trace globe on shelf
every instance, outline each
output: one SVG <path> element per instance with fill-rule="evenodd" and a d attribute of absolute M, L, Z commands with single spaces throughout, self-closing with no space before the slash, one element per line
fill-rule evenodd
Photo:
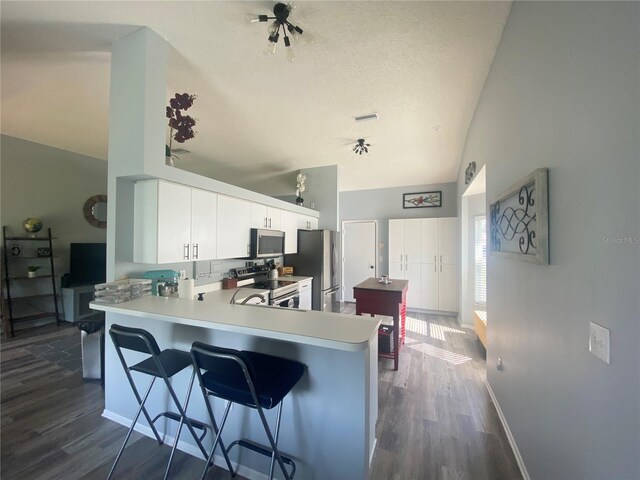
<path fill-rule="evenodd" d="M 36 233 L 42 230 L 43 226 L 42 221 L 36 218 L 27 218 L 23 223 L 23 227 L 27 232 L 32 234 L 34 237 Z"/>

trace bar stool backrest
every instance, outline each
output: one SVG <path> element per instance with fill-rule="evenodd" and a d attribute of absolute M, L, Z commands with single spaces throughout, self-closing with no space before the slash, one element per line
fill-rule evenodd
<path fill-rule="evenodd" d="M 150 333 L 145 330 L 141 329 L 121 326 L 114 324 L 109 331 L 112 340 L 118 351 L 122 348 L 156 356 L 160 354 L 160 350 L 155 339 Z"/>
<path fill-rule="evenodd" d="M 231 376 L 244 376 L 250 391 L 256 403 L 258 402 L 257 392 L 255 390 L 255 374 L 248 356 L 241 351 L 205 344 L 201 342 L 193 342 L 191 350 L 191 355 L 201 386 L 202 384 L 201 370 L 225 371 Z"/>

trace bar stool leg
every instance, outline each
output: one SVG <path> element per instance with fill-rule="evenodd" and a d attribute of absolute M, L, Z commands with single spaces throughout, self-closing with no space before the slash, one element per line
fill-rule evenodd
<path fill-rule="evenodd" d="M 262 408 L 258 403 L 257 409 L 269 441 L 272 449 L 272 455 L 275 455 L 279 465 L 284 475 L 286 480 L 291 480 L 289 475 L 286 470 L 280 454 L 277 448 L 276 442 L 275 442 L 270 430 L 265 416 Z"/>
<path fill-rule="evenodd" d="M 107 480 L 111 478 L 118 462 L 133 431 L 141 412 L 146 410 L 144 407 L 144 403 L 145 403 L 149 395 L 155 381 L 155 376 L 151 382 L 144 396 L 144 400 L 140 400 L 137 390 L 134 389 L 135 393 L 140 405 L 123 443 L 119 451 L 108 475 Z M 153 426 L 153 422 L 149 421 L 150 424 L 156 434 L 155 427 Z"/>
<path fill-rule="evenodd" d="M 275 439 L 275 443 L 277 446 L 279 436 L 280 422 L 281 418 L 282 406 L 283 400 L 279 403 L 276 420 Z M 272 480 L 274 471 L 275 463 L 275 449 L 272 453 L 269 472 L 269 480 Z"/>
<path fill-rule="evenodd" d="M 214 454 L 216 446 L 221 439 L 221 434 L 227 419 L 228 413 L 229 413 L 232 402 L 228 401 L 225 409 L 220 427 L 206 461 L 206 463 L 200 480 L 204 480 L 205 478 Z M 228 463 L 229 461 L 226 451 L 222 450 Z M 232 468 L 231 471 L 232 475 L 235 476 Z M 206 402 L 208 405 L 208 398 Z M 221 446 L 222 449 L 222 443 Z"/>
<path fill-rule="evenodd" d="M 219 430 L 213 414 L 213 411 L 205 391 L 201 386 L 201 390 L 205 399 L 205 402 L 209 416 L 212 426 L 213 432 L 218 436 L 221 429 Z M 227 466 L 232 477 L 236 475 L 230 461 L 227 450 L 221 438 L 220 439 L 220 444 Z"/>
<path fill-rule="evenodd" d="M 164 480 L 167 480 L 172 462 L 174 457 L 177 446 L 181 432 L 183 426 L 186 418 L 186 411 L 187 411 L 193 384 L 195 377 L 195 369 L 192 374 L 188 388 L 187 393 L 184 404 L 184 415 L 181 414 L 181 416 L 177 431 L 174 442 L 172 448 L 169 460 L 165 471 Z M 199 440 L 196 436 L 196 440 L 200 449 L 204 450 Z M 206 455 L 206 451 L 204 451 L 205 457 Z"/>

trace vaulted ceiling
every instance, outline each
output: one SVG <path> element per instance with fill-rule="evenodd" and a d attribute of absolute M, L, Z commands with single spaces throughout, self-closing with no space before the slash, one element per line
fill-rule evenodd
<path fill-rule="evenodd" d="M 177 92 L 188 92 L 199 96 L 190 112 L 197 118 L 196 137 L 181 146 L 191 152 L 180 156 L 177 167 L 268 194 L 293 194 L 295 173 L 303 168 L 339 164 L 341 191 L 456 181 L 466 134 L 511 6 L 510 2 L 471 2 L 299 1 L 289 18 L 305 30 L 301 38 L 292 40 L 292 63 L 281 41 L 274 56 L 265 55 L 269 24 L 248 22 L 249 15 L 270 14 L 275 2 L 231 1 L 20 2 L 3 1 L 1 7 L 1 133 L 103 159 L 107 159 L 110 45 L 116 39 L 146 25 L 171 44 L 167 98 Z M 359 137 L 371 144 L 369 155 L 356 156 L 351 150 Z M 356 124 L 353 116 L 377 112 L 380 119 Z"/>

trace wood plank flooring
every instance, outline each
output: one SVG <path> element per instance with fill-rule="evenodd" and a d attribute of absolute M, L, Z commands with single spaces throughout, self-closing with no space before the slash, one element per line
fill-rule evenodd
<path fill-rule="evenodd" d="M 459 327 L 453 318 L 411 313 L 408 317 L 406 346 L 401 350 L 399 371 L 393 372 L 391 360 L 381 360 L 379 375 L 379 418 L 376 432 L 378 441 L 372 467 L 372 479 L 520 479 L 520 473 L 484 384 L 485 372 L 483 353 L 471 331 Z M 0 357 L 1 409 L 0 435 L 1 439 L 0 473 L 3 480 L 21 479 L 105 479 L 127 429 L 101 417 L 104 406 L 103 391 L 98 381 L 83 381 L 79 354 L 80 332 L 72 326 L 46 326 L 29 332 L 18 332 L 15 338 L 2 340 Z M 161 479 L 170 450 L 168 446 L 159 447 L 155 441 L 134 433 L 118 467 L 116 479 Z M 178 451 L 172 469 L 172 478 L 186 479 L 199 477 L 204 462 Z M 231 479 L 228 472 L 215 467 L 206 478 Z M 343 312 L 354 313 L 353 304 L 344 304 Z"/>

